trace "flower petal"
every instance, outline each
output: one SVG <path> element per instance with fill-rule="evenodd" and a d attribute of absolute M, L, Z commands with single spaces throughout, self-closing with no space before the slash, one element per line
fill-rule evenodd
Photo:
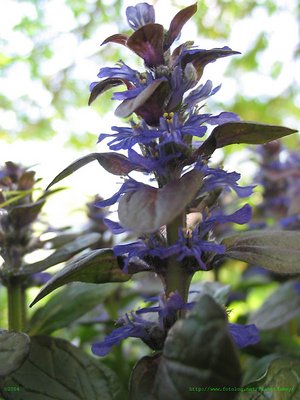
<path fill-rule="evenodd" d="M 154 23 L 155 21 L 155 11 L 153 6 L 146 3 L 140 3 L 135 6 L 131 6 L 127 7 L 126 12 L 127 20 L 130 27 L 135 31 L 144 26 L 150 23 Z"/>
<path fill-rule="evenodd" d="M 256 344 L 260 339 L 259 332 L 257 328 L 254 324 L 245 325 L 237 324 L 229 324 L 229 329 L 234 341 L 239 348 L 242 348 L 251 345 Z"/>

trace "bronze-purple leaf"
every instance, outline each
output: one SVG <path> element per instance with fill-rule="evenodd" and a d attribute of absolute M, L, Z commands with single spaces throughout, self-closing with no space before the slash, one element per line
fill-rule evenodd
<path fill-rule="evenodd" d="M 198 50 L 192 51 L 184 56 L 182 60 L 182 68 L 184 68 L 187 64 L 191 62 L 197 71 L 198 75 L 198 79 L 200 79 L 203 73 L 203 70 L 206 65 L 217 60 L 217 59 L 229 56 L 236 54 L 240 54 L 238 51 L 234 51 L 227 47 L 222 48 L 216 48 L 208 50 Z"/>
<path fill-rule="evenodd" d="M 18 189 L 21 190 L 27 190 L 32 188 L 35 182 L 35 172 L 33 171 L 25 171 L 20 177 L 18 183 Z"/>
<path fill-rule="evenodd" d="M 170 222 L 183 211 L 186 207 L 194 198 L 202 184 L 203 179 L 203 175 L 200 171 L 192 170 L 179 179 L 173 181 L 158 189 L 147 185 L 135 191 L 127 193 L 120 199 L 118 211 L 120 221 L 123 226 L 132 230 L 138 234 L 155 232 L 162 226 Z"/>
<path fill-rule="evenodd" d="M 128 175 L 131 171 L 136 170 L 134 171 L 146 172 L 143 168 L 130 161 L 127 157 L 121 154 L 111 152 L 109 153 L 104 153 L 98 154 L 97 160 L 102 167 L 109 172 L 115 175 L 123 176 Z"/>
<path fill-rule="evenodd" d="M 225 246 L 226 250 L 226 256 L 230 258 L 246 262 L 252 265 L 259 265 L 269 270 L 283 274 L 295 273 L 299 274 L 300 270 L 299 260 L 300 258 L 300 232 L 294 231 L 254 230 L 252 231 L 246 231 L 226 237 L 222 240 L 221 244 Z"/>
<path fill-rule="evenodd" d="M 93 161 L 97 160 L 101 166 L 109 172 L 115 175 L 126 175 L 133 170 L 144 171 L 141 167 L 133 163 L 125 156 L 121 154 L 111 152 L 109 153 L 92 153 L 77 160 L 72 163 L 56 176 L 48 186 L 46 190 L 47 190 L 52 186 L 73 173 L 82 167 Z"/>
<path fill-rule="evenodd" d="M 91 93 L 89 98 L 88 105 L 89 105 L 100 95 L 106 91 L 116 86 L 118 86 L 124 84 L 124 81 L 120 79 L 114 78 L 108 78 L 102 81 L 101 81 L 95 85 L 91 91 Z"/>
<path fill-rule="evenodd" d="M 186 22 L 196 13 L 197 9 L 197 3 L 194 4 L 178 12 L 172 20 L 167 34 L 164 43 L 164 51 L 168 50 L 174 41 L 178 36 L 180 34 L 181 30 Z"/>
<path fill-rule="evenodd" d="M 163 47 L 164 30 L 163 26 L 159 24 L 152 23 L 144 26 L 139 29 L 133 33 L 127 41 L 127 46 L 138 55 L 143 58 L 145 63 L 148 67 L 152 67 L 157 66 L 164 64 Z"/>
<path fill-rule="evenodd" d="M 117 108 L 115 112 L 115 115 L 122 118 L 125 118 L 129 116 L 145 103 L 152 95 L 156 90 L 162 82 L 166 81 L 165 77 L 160 79 L 154 80 L 151 84 L 144 89 L 137 97 L 123 101 Z"/>
<path fill-rule="evenodd" d="M 9 217 L 11 221 L 12 225 L 19 229 L 24 227 L 32 223 L 38 216 L 41 211 L 41 210 L 45 203 L 45 199 L 43 199 L 38 200 L 38 201 L 26 204 L 16 206 L 11 209 L 9 213 Z"/>
<path fill-rule="evenodd" d="M 197 154 L 208 156 L 212 154 L 217 148 L 221 148 L 233 144 L 263 144 L 297 132 L 296 130 L 280 126 L 269 125 L 249 122 L 229 122 L 215 127 L 208 138 L 197 151 Z"/>
<path fill-rule="evenodd" d="M 101 46 L 105 44 L 110 43 L 110 42 L 120 44 L 126 46 L 127 41 L 129 37 L 128 35 L 122 34 L 114 34 L 105 39 L 101 44 Z"/>

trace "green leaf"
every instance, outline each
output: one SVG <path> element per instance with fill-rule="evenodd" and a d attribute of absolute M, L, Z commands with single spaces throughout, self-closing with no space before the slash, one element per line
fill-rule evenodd
<path fill-rule="evenodd" d="M 46 270 L 50 267 L 66 261 L 81 251 L 96 243 L 101 237 L 100 233 L 93 232 L 87 234 L 83 236 L 78 237 L 73 241 L 62 246 L 57 250 L 52 253 L 52 254 L 43 260 L 30 264 L 24 264 L 18 272 L 19 275 L 30 275 L 30 274 Z"/>
<path fill-rule="evenodd" d="M 106 170 L 112 174 L 117 175 L 126 175 L 133 170 L 144 171 L 140 167 L 133 163 L 125 156 L 114 152 L 108 153 L 92 153 L 81 158 L 73 162 L 54 178 L 48 186 L 46 190 L 47 190 L 55 184 L 67 177 L 82 167 L 94 161 L 98 161 L 99 164 Z"/>
<path fill-rule="evenodd" d="M 32 306 L 37 302 L 57 288 L 66 284 L 67 283 L 76 281 L 90 283 L 124 282 L 130 279 L 131 275 L 122 272 L 119 263 L 118 258 L 114 256 L 112 249 L 101 249 L 99 250 L 93 250 L 81 256 L 67 264 L 66 266 L 51 278 L 41 290 L 30 306 Z"/>
<path fill-rule="evenodd" d="M 125 194 L 119 202 L 118 212 L 120 221 L 123 226 L 132 230 L 137 233 L 150 233 L 156 231 L 162 226 L 170 222 L 185 209 L 188 204 L 192 201 L 202 184 L 203 180 L 203 174 L 197 170 L 192 170 L 179 179 L 173 181 L 158 189 L 147 185 L 137 190 Z"/>
<path fill-rule="evenodd" d="M 29 347 L 30 339 L 25 333 L 11 332 L 3 330 L 0 333 L 0 377 L 3 377 L 13 372 L 20 367 L 20 366 L 24 361 L 29 351 Z"/>
<path fill-rule="evenodd" d="M 259 380 L 263 377 L 265 376 L 270 364 L 274 360 L 282 357 L 282 355 L 274 353 L 255 360 L 251 360 L 251 363 L 246 370 L 243 377 L 243 386 L 250 385 L 251 382 Z"/>
<path fill-rule="evenodd" d="M 228 331 L 227 317 L 223 309 L 208 295 L 203 295 L 186 319 L 182 319 L 176 322 L 170 330 L 165 343 L 161 359 L 156 376 L 154 392 L 159 400 L 184 400 L 194 399 L 198 396 L 202 400 L 214 399 L 227 400 L 233 400 L 237 393 L 223 390 L 223 387 L 234 386 L 239 387 L 241 380 L 241 372 L 239 363 L 238 354 Z M 219 392 L 205 391 L 200 394 L 192 389 L 201 387 L 220 388 Z"/>
<path fill-rule="evenodd" d="M 159 364 L 160 360 L 160 354 L 153 356 L 146 356 L 140 359 L 134 367 L 130 379 L 130 400 L 141 400 L 139 399 L 148 400 L 156 400 L 156 397 L 151 393 L 152 391 L 155 378 Z"/>
<path fill-rule="evenodd" d="M 247 232 L 243 232 L 227 237 L 221 242 L 226 248 L 226 256 L 246 262 L 250 264 L 259 265 L 267 269 L 280 273 L 300 273 L 300 267 L 299 261 L 300 257 L 300 232 L 294 231 L 260 231 L 255 230 Z"/>
<path fill-rule="evenodd" d="M 211 134 L 196 153 L 207 156 L 210 155 L 217 149 L 233 144 L 239 144 L 243 143 L 248 144 L 263 144 L 297 132 L 297 130 L 292 129 L 280 126 L 261 124 L 242 121 L 244 122 L 233 122 L 225 123 L 214 128 Z"/>
<path fill-rule="evenodd" d="M 3 208 L 7 206 L 8 205 L 19 202 L 19 200 L 21 200 L 27 196 L 33 193 L 34 189 L 35 190 L 37 189 L 32 188 L 28 190 L 5 191 L 5 195 L 8 196 L 10 196 L 9 199 L 1 203 L 0 204 L 0 208 Z"/>
<path fill-rule="evenodd" d="M 259 330 L 264 330 L 276 328 L 284 324 L 294 318 L 300 315 L 300 293 L 296 289 L 296 284 L 300 285 L 299 280 L 292 280 L 281 285 L 262 305 L 250 318 L 249 322 L 255 324 Z"/>
<path fill-rule="evenodd" d="M 33 315 L 30 321 L 28 331 L 30 335 L 43 334 L 49 334 L 58 329 L 69 326 L 73 322 L 104 301 L 105 298 L 118 288 L 113 284 L 105 284 L 99 288 L 99 285 L 76 282 L 72 282 L 57 293 L 42 307 L 37 310 Z"/>
<path fill-rule="evenodd" d="M 241 400 L 262 400 L 266 399 L 275 400 L 298 400 L 300 397 L 300 359 L 287 358 L 278 358 L 271 362 L 265 375 L 259 380 L 249 383 L 244 389 L 239 398 Z M 247 392 L 247 387 L 251 387 L 252 391 L 251 392 Z M 257 388 L 257 391 L 253 390 L 253 389 Z"/>
<path fill-rule="evenodd" d="M 20 368 L 5 379 L 1 393 L 5 400 L 100 400 L 121 400 L 126 399 L 126 394 L 120 383 L 120 379 L 107 367 L 64 340 L 45 336 L 36 336 L 31 339 L 30 352 L 26 360 Z M 3 390 L 9 387 L 13 387 L 19 390 L 11 392 Z"/>

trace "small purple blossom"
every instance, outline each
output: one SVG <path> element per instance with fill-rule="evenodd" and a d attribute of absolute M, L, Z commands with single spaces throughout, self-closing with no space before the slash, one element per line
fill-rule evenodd
<path fill-rule="evenodd" d="M 104 218 L 103 220 L 104 224 L 108 227 L 113 234 L 121 234 L 129 231 L 127 229 L 123 227 L 117 222 L 111 220 L 107 218 Z"/>
<path fill-rule="evenodd" d="M 253 345 L 259 342 L 260 338 L 258 329 L 257 328 L 254 324 L 245 325 L 237 324 L 229 324 L 229 330 L 235 343 L 239 348 L 243 348 L 250 345 Z"/>
<path fill-rule="evenodd" d="M 133 191 L 145 186 L 143 183 L 138 182 L 133 179 L 130 178 L 124 182 L 118 192 L 108 199 L 104 200 L 99 200 L 95 202 L 95 206 L 100 208 L 110 206 L 116 203 L 123 194 Z"/>
<path fill-rule="evenodd" d="M 212 83 L 209 79 L 204 85 L 202 84 L 198 86 L 199 87 L 190 92 L 188 96 L 184 99 L 184 103 L 188 106 L 189 109 L 193 109 L 199 102 L 204 100 L 213 95 L 221 88 L 221 84 L 213 89 L 212 87 Z"/>
<path fill-rule="evenodd" d="M 298 281 L 299 282 L 295 282 L 294 285 L 293 284 L 295 291 L 296 289 L 297 294 L 299 294 L 300 296 L 300 282 Z"/>
<path fill-rule="evenodd" d="M 141 82 L 140 78 L 140 75 L 138 71 L 133 69 L 126 64 L 122 61 L 119 61 L 118 66 L 116 67 L 105 67 L 101 68 L 97 76 L 100 78 L 116 78 L 124 80 L 130 82 L 135 85 L 139 86 Z"/>
<path fill-rule="evenodd" d="M 126 314 L 125 318 L 116 322 L 123 323 L 123 326 L 119 327 L 115 329 L 101 342 L 93 343 L 92 348 L 92 352 L 96 355 L 100 356 L 104 356 L 108 354 L 111 350 L 112 346 L 117 345 L 124 339 L 129 337 L 140 338 L 146 340 L 146 341 L 150 339 L 149 333 L 154 324 L 153 323 L 142 318 L 137 316 L 135 313 L 131 312 L 130 315 Z"/>
<path fill-rule="evenodd" d="M 224 188 L 226 191 L 230 188 L 236 192 L 238 196 L 242 198 L 250 196 L 253 192 L 254 185 L 241 187 L 237 183 L 241 176 L 238 172 L 229 172 L 225 171 L 220 168 L 214 169 L 209 167 L 205 164 L 197 163 L 195 167 L 204 173 L 205 175 L 204 183 L 201 189 L 199 194 L 207 193 L 217 188 Z"/>
<path fill-rule="evenodd" d="M 134 125 L 130 128 L 131 127 L 119 127 L 113 126 L 112 130 L 118 132 L 115 134 L 100 134 L 98 141 L 98 143 L 107 138 L 113 138 L 108 144 L 111 150 L 126 150 L 131 149 L 134 145 L 139 144 L 149 144 L 161 135 L 157 130 L 150 130 L 148 126 L 143 121 L 140 125 Z"/>
<path fill-rule="evenodd" d="M 203 270 L 207 270 L 207 266 L 203 260 L 203 254 L 206 252 L 212 252 L 218 254 L 224 254 L 225 250 L 224 246 L 214 242 L 206 240 L 201 239 L 201 235 L 199 235 L 198 230 L 193 230 L 191 234 L 186 234 L 182 231 L 179 231 L 178 238 L 177 242 L 173 245 L 167 248 L 164 253 L 160 254 L 162 258 L 166 258 L 176 254 L 178 260 L 182 261 L 186 258 L 193 258 L 195 264 L 192 269 L 196 270 L 200 269 Z"/>
<path fill-rule="evenodd" d="M 128 267 L 130 263 L 130 260 L 136 257 L 140 259 L 144 259 L 148 257 L 161 257 L 165 250 L 161 243 L 159 243 L 158 239 L 151 234 L 148 239 L 140 240 L 130 243 L 126 244 L 122 244 L 114 246 L 114 254 L 117 256 L 122 256 L 126 254 L 127 256 L 124 263 L 123 271 L 128 273 Z"/>
<path fill-rule="evenodd" d="M 39 272 L 32 274 L 31 277 L 34 286 L 41 286 L 48 282 L 52 277 L 53 275 L 49 273 L 43 272 Z"/>
<path fill-rule="evenodd" d="M 130 27 L 135 31 L 147 24 L 156 22 L 155 21 L 155 12 L 154 7 L 146 3 L 139 3 L 135 6 L 133 6 L 127 7 L 126 12 L 127 20 Z"/>
<path fill-rule="evenodd" d="M 228 215 L 220 214 L 216 214 L 207 218 L 204 218 L 204 221 L 199 224 L 198 229 L 202 236 L 206 235 L 214 228 L 216 224 L 232 223 L 236 223 L 240 225 L 245 224 L 249 222 L 252 216 L 252 210 L 251 205 L 247 204 L 232 214 Z"/>

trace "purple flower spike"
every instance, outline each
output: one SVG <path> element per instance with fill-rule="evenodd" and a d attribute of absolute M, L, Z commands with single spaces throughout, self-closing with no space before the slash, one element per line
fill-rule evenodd
<path fill-rule="evenodd" d="M 155 22 L 155 13 L 154 8 L 153 6 L 148 4 L 149 3 L 140 3 L 135 6 L 133 6 L 127 7 L 126 12 L 127 20 L 129 25 L 132 29 L 136 31 L 137 30 L 143 26 Z"/>
<path fill-rule="evenodd" d="M 251 345 L 256 344 L 260 340 L 258 328 L 253 324 L 248 325 L 234 324 L 229 324 L 229 329 L 234 341 L 239 348 L 242 348 Z"/>

